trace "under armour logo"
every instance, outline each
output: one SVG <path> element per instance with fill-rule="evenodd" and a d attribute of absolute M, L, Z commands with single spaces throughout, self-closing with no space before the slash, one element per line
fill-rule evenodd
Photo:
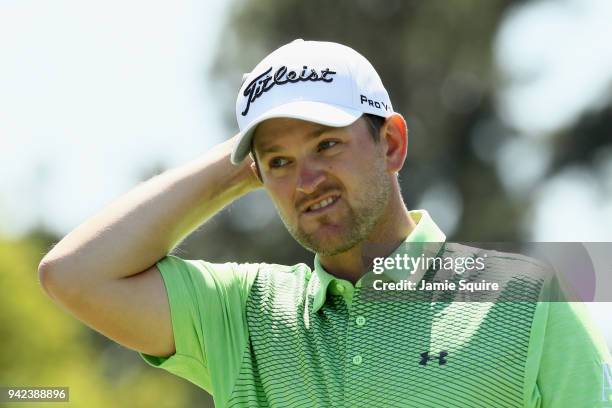
<path fill-rule="evenodd" d="M 439 364 L 439 365 L 443 365 L 447 363 L 447 361 L 445 358 L 448 354 L 448 352 L 443 350 L 439 352 L 438 357 L 431 357 L 429 356 L 430 352 L 429 351 L 421 353 L 420 356 L 421 356 L 421 360 L 418 364 L 426 366 L 428 362 L 429 361 L 438 360 Z"/>

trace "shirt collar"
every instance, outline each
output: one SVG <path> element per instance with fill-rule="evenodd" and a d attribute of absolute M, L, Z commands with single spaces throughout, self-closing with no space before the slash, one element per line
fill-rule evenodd
<path fill-rule="evenodd" d="M 415 221 L 416 226 L 406 238 L 402 244 L 400 244 L 388 258 L 407 255 L 412 258 L 420 256 L 424 254 L 430 256 L 436 256 L 446 239 L 445 235 L 434 222 L 429 214 L 426 210 L 414 210 L 409 212 L 410 217 Z M 313 312 L 317 312 L 322 307 L 325 302 L 328 288 L 331 282 L 338 280 L 335 276 L 329 273 L 321 266 L 319 256 L 317 253 L 314 260 L 314 267 L 316 278 L 319 282 L 319 286 L 314 293 L 313 308 Z M 408 279 L 412 281 L 419 281 L 425 272 L 423 267 L 413 273 L 409 270 L 403 269 L 393 269 L 385 270 L 384 275 L 397 282 L 403 279 Z M 360 286 L 361 278 L 355 285 Z M 371 270 L 366 273 L 374 273 Z M 424 243 L 430 243 L 425 246 Z"/>

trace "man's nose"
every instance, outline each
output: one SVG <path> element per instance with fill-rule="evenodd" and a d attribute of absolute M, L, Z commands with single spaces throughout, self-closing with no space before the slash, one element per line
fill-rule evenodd
<path fill-rule="evenodd" d="M 325 180 L 325 176 L 324 172 L 311 164 L 303 164 L 299 170 L 297 184 L 297 190 L 306 194 L 311 194 L 316 191 L 319 185 Z"/>

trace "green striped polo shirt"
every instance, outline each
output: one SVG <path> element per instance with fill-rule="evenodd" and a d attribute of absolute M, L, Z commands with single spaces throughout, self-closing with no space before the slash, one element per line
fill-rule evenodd
<path fill-rule="evenodd" d="M 428 297 L 418 301 L 405 301 L 397 291 L 373 293 L 368 287 L 377 278 L 385 282 L 418 281 L 435 272 L 422 268 L 409 272 L 404 269 L 389 269 L 380 274 L 369 271 L 355 284 L 335 277 L 323 269 L 316 255 L 313 270 L 306 265 L 211 263 L 200 260 L 186 260 L 170 255 L 157 263 L 169 297 L 176 353 L 166 359 L 140 353 L 146 362 L 190 381 L 212 394 L 216 407 L 568 407 L 611 407 L 612 384 L 611 357 L 602 337 L 580 303 L 538 301 L 548 285 L 546 275 L 525 256 L 488 251 L 487 266 L 492 272 L 510 270 L 519 272 L 507 282 L 502 293 L 519 292 L 534 301 L 512 302 L 469 302 Z M 445 243 L 445 237 L 425 210 L 409 212 L 418 225 L 391 256 L 419 256 L 424 243 L 441 257 L 477 256 L 483 250 L 462 245 Z"/>

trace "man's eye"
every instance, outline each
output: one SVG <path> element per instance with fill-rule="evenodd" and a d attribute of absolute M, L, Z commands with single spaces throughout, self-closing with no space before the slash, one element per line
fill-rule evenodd
<path fill-rule="evenodd" d="M 274 158 L 269 161 L 269 167 L 272 168 L 279 168 L 285 166 L 288 162 L 288 160 L 284 158 L 276 157 L 278 158 Z"/>
<path fill-rule="evenodd" d="M 325 150 L 326 150 L 338 144 L 338 142 L 333 140 L 326 140 L 319 143 L 318 147 L 318 151 Z"/>

